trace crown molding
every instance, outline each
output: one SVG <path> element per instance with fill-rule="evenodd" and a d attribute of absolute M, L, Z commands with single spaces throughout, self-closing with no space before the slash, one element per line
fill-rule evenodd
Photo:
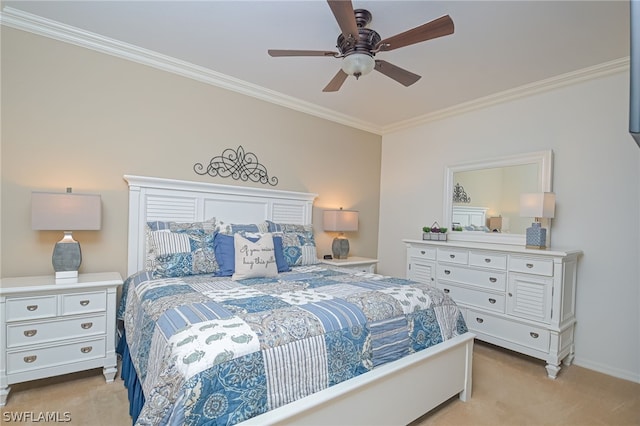
<path fill-rule="evenodd" d="M 630 57 L 622 58 L 511 89 L 386 126 L 381 126 L 346 115 L 331 110 L 200 66 L 149 50 L 103 36 L 10 7 L 4 7 L 0 15 L 0 25 L 14 28 L 111 55 L 239 93 L 324 119 L 379 135 L 387 134 L 479 109 L 537 94 L 569 85 L 629 70 Z"/>

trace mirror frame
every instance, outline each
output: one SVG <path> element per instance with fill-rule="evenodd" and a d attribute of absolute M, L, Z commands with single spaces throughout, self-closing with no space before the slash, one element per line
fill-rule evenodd
<path fill-rule="evenodd" d="M 443 215 L 443 226 L 449 228 L 448 237 L 449 241 L 459 241 L 493 243 L 520 245 L 524 246 L 526 242 L 526 234 L 516 234 L 481 232 L 452 231 L 452 215 L 454 182 L 453 177 L 454 173 L 459 172 L 529 164 L 538 164 L 539 186 L 541 192 L 552 192 L 552 166 L 553 154 L 551 150 L 535 152 L 495 158 L 482 161 L 475 161 L 456 164 L 445 168 Z M 551 237 L 551 230 L 549 224 L 546 225 L 549 242 Z"/>

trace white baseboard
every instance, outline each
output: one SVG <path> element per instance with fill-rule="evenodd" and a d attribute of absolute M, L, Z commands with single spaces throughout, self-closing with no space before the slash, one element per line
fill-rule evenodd
<path fill-rule="evenodd" d="M 640 372 L 636 372 L 614 368 L 613 367 L 589 360 L 577 357 L 574 360 L 573 364 L 577 365 L 581 367 L 596 371 L 605 374 L 618 378 L 631 381 L 633 382 L 640 383 Z"/>

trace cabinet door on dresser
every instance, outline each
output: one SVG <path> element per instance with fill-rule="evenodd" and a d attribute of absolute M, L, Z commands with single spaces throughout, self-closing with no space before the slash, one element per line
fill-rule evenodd
<path fill-rule="evenodd" d="M 407 269 L 406 274 L 408 279 L 429 284 L 435 284 L 436 270 L 436 249 L 433 247 L 409 247 L 407 250 Z"/>

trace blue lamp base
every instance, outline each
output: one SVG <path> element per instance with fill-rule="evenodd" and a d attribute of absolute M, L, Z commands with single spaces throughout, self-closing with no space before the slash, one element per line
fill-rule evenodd
<path fill-rule="evenodd" d="M 337 237 L 333 240 L 332 247 L 332 254 L 334 259 L 347 259 L 350 248 L 349 242 L 347 238 L 341 237 Z"/>
<path fill-rule="evenodd" d="M 526 229 L 526 248 L 537 249 L 546 249 L 546 229 L 541 227 L 541 224 L 538 222 L 534 222 L 530 227 Z"/>

